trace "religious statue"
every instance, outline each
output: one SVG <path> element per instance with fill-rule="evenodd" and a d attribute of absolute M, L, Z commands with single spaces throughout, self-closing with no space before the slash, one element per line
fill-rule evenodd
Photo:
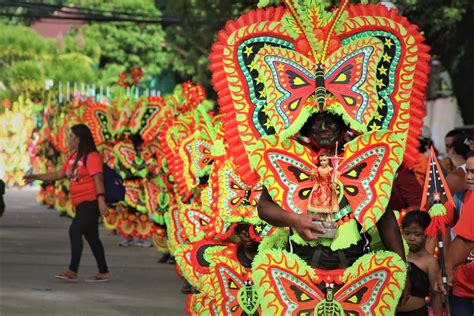
<path fill-rule="evenodd" d="M 337 171 L 332 168 L 330 162 L 330 158 L 327 153 L 323 153 L 318 158 L 319 164 L 313 172 L 311 176 L 315 182 L 312 190 L 310 196 L 308 211 L 314 213 L 318 213 L 324 216 L 325 220 L 329 222 L 333 221 L 332 214 L 339 210 L 338 204 L 337 187 Z"/>

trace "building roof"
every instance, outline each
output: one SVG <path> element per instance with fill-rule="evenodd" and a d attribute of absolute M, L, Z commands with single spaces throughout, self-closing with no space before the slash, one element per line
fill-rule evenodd
<path fill-rule="evenodd" d="M 65 37 L 71 29 L 83 26 L 86 22 L 82 20 L 77 20 L 71 19 L 67 20 L 57 19 L 44 18 L 31 25 L 32 29 L 42 36 L 48 38 L 58 38 Z M 73 14 L 78 11 L 73 8 L 63 8 L 62 11 L 64 12 L 55 12 L 53 16 L 70 18 L 75 17 L 81 18 L 83 16 L 80 14 Z"/>

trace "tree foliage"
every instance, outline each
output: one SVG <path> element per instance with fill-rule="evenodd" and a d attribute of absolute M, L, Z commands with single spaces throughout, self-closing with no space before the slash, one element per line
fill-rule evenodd
<path fill-rule="evenodd" d="M 173 69 L 172 57 L 173 53 L 167 46 L 165 32 L 160 24 L 141 24 L 129 22 L 120 22 L 102 23 L 92 22 L 79 30 L 73 31 L 67 39 L 67 50 L 80 50 L 97 62 L 97 66 L 100 73 L 99 78 L 102 84 L 111 84 L 116 82 L 119 73 L 135 66 L 143 68 L 145 75 L 144 80 L 148 80 L 161 74 L 164 69 Z M 130 0 L 103 1 L 91 0 L 73 1 L 84 8 L 99 9 L 106 14 L 113 14 L 114 11 L 125 12 L 130 15 L 143 15 L 157 17 L 161 16 L 161 12 L 157 9 L 151 0 L 138 1 Z M 78 36 L 83 36 L 83 45 L 77 48 Z"/>
<path fill-rule="evenodd" d="M 472 100 L 474 100 L 474 78 L 471 73 L 474 68 L 474 39 L 473 35 L 474 25 L 474 2 L 470 0 L 453 0 L 449 1 L 441 0 L 398 0 L 397 3 L 398 8 L 403 15 L 407 16 L 409 20 L 418 25 L 425 35 L 427 44 L 431 46 L 431 54 L 440 60 L 449 72 L 452 79 L 454 92 L 461 110 L 465 124 L 474 124 L 474 111 L 472 111 Z"/>
<path fill-rule="evenodd" d="M 173 73 L 179 74 L 179 80 L 193 80 L 204 85 L 208 92 L 212 91 L 208 57 L 219 30 L 225 27 L 226 21 L 237 18 L 247 11 L 257 7 L 257 3 L 275 5 L 282 0 L 246 0 L 238 1 L 216 0 L 142 0 L 43 0 L 42 3 L 61 5 L 72 5 L 111 16 L 118 12 L 134 16 L 157 17 L 177 17 L 180 21 L 177 25 L 165 26 L 155 23 L 110 22 L 106 23 L 91 22 L 80 29 L 73 30 L 59 46 L 53 40 L 45 40 L 24 26 L 34 20 L 17 18 L 9 19 L 6 27 L 5 18 L 0 18 L 0 80 L 7 89 L 0 88 L 0 97 L 7 95 L 15 96 L 26 91 L 34 91 L 43 89 L 45 79 L 82 82 L 87 81 L 105 85 L 115 83 L 119 73 L 133 66 L 143 67 L 146 81 L 156 81 Z M 442 62 L 452 77 L 454 90 L 466 123 L 474 124 L 474 111 L 470 111 L 470 104 L 474 97 L 474 77 L 470 74 L 474 66 L 474 44 L 472 33 L 474 26 L 474 0 L 393 0 L 401 14 L 420 27 L 432 49 L 431 53 Z M 339 4 L 340 0 L 326 0 L 329 7 Z M 32 9 L 12 9 L 16 12 L 28 12 Z M 378 0 L 366 0 L 372 3 Z"/>
<path fill-rule="evenodd" d="M 93 62 L 86 56 L 78 52 L 72 53 L 59 52 L 53 40 L 45 39 L 40 36 L 29 28 L 21 25 L 0 25 L 0 44 L 2 48 L 0 51 L 0 79 L 4 87 L 0 91 L 0 99 L 7 97 L 13 99 L 23 94 L 28 97 L 40 98 L 44 93 L 46 80 L 53 80 L 53 82 L 72 80 L 82 81 L 95 80 L 95 73 L 93 69 Z"/>
<path fill-rule="evenodd" d="M 245 12 L 256 7 L 256 0 L 237 1 L 215 0 L 177 0 L 164 2 L 159 0 L 155 0 L 156 6 L 162 10 L 164 15 L 178 17 L 181 21 L 180 25 L 167 27 L 166 32 L 167 44 L 168 48 L 174 52 L 172 56 L 172 63 L 183 79 L 190 79 L 200 83 L 210 90 L 211 82 L 211 74 L 209 68 L 209 62 L 208 58 L 211 51 L 211 46 L 214 41 L 219 30 L 223 28 L 228 20 L 236 19 Z"/>

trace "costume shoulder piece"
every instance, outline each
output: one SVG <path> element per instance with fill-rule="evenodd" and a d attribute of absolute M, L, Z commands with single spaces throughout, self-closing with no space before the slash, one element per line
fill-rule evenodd
<path fill-rule="evenodd" d="M 388 203 L 395 174 L 401 162 L 403 153 L 403 143 L 396 133 L 384 131 L 379 131 L 366 134 L 355 139 L 346 145 L 342 160 L 338 168 L 339 196 L 339 211 L 334 214 L 334 219 L 338 220 L 351 213 L 365 230 L 373 227 L 384 211 Z M 310 195 L 316 181 L 312 175 L 316 168 L 317 157 L 313 151 L 292 139 L 282 140 L 276 136 L 268 136 L 260 140 L 251 156 L 257 172 L 262 178 L 272 199 L 285 210 L 301 214 L 307 212 Z"/>

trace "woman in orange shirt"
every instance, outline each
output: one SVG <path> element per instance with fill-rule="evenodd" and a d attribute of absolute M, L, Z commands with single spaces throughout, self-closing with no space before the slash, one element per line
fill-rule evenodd
<path fill-rule="evenodd" d="M 28 182 L 35 180 L 53 181 L 68 177 L 70 181 L 70 194 L 72 202 L 76 209 L 76 214 L 69 228 L 69 233 L 71 248 L 71 259 L 68 271 L 55 275 L 58 279 L 69 281 L 77 281 L 77 275 L 83 247 L 82 235 L 87 239 L 98 265 L 99 273 L 85 281 L 88 282 L 100 282 L 109 281 L 111 277 L 107 265 L 103 246 L 99 238 L 99 217 L 108 215 L 108 208 L 105 201 L 105 192 L 103 180 L 102 159 L 95 146 L 92 135 L 88 127 L 82 123 L 72 126 L 68 141 L 71 154 L 60 170 L 53 173 L 25 175 L 24 179 Z"/>

